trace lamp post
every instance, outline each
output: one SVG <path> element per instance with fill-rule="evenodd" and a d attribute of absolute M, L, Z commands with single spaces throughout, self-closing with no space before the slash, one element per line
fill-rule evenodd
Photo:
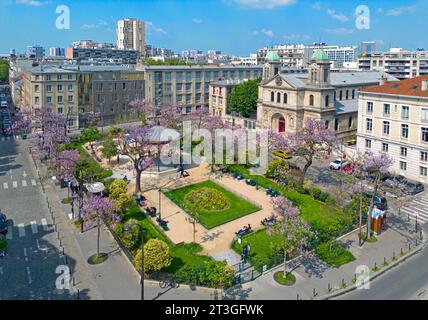
<path fill-rule="evenodd" d="M 158 209 L 159 216 L 159 220 L 161 220 L 161 201 L 162 189 L 160 188 L 158 189 L 159 201 L 159 211 Z"/>

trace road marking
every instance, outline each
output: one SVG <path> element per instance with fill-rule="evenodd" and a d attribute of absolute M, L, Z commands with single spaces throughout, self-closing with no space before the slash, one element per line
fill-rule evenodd
<path fill-rule="evenodd" d="M 12 240 L 13 236 L 13 232 L 12 234 L 13 229 L 11 225 L 9 225 L 8 228 L 8 232 L 6 236 L 7 241 L 8 240 Z"/>
<path fill-rule="evenodd" d="M 24 170 L 23 175 L 23 177 L 26 178 L 27 176 L 27 174 Z"/>
<path fill-rule="evenodd" d="M 26 233 L 25 230 L 25 225 L 22 223 L 18 225 L 19 238 L 20 237 L 24 237 Z"/>
<path fill-rule="evenodd" d="M 23 187 L 27 187 L 27 181 L 26 180 L 22 180 L 22 185 Z"/>
<path fill-rule="evenodd" d="M 28 284 L 30 285 L 32 284 L 32 280 L 31 275 L 30 267 L 27 266 L 26 270 L 27 269 L 28 280 Z"/>
<path fill-rule="evenodd" d="M 48 230 L 48 224 L 46 219 L 41 219 L 42 227 L 43 225 L 43 229 L 46 233 Z"/>
<path fill-rule="evenodd" d="M 13 188 L 16 189 L 17 187 L 17 181 L 13 181 Z"/>
<path fill-rule="evenodd" d="M 69 214 L 68 215 L 69 220 L 73 220 L 73 214 L 71 213 Z"/>
<path fill-rule="evenodd" d="M 32 221 L 30 222 L 33 234 L 37 234 L 38 232 L 38 226 L 36 221 Z"/>
<path fill-rule="evenodd" d="M 8 184 L 9 183 L 5 182 L 3 184 L 4 189 L 8 189 Z"/>
<path fill-rule="evenodd" d="M 31 181 L 32 186 L 36 186 L 37 184 L 35 180 L 33 178 Z"/>

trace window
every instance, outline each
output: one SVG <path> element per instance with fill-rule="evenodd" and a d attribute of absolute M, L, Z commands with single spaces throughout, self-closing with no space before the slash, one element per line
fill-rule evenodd
<path fill-rule="evenodd" d="M 389 149 L 389 145 L 386 143 L 382 143 L 382 151 L 386 153 L 387 153 Z"/>
<path fill-rule="evenodd" d="M 177 83 L 176 86 L 176 90 L 178 91 L 182 91 L 183 85 L 182 83 Z"/>
<path fill-rule="evenodd" d="M 366 138 L 365 143 L 366 148 L 370 149 L 371 147 L 371 140 L 367 139 Z"/>
<path fill-rule="evenodd" d="M 405 147 L 400 147 L 400 156 L 405 157 L 407 157 L 408 151 L 409 150 Z"/>
<path fill-rule="evenodd" d="M 383 124 L 383 134 L 385 135 L 389 135 L 390 133 L 390 122 L 388 121 L 384 121 Z"/>
<path fill-rule="evenodd" d="M 62 96 L 58 96 L 57 99 L 58 103 L 63 103 L 63 97 Z"/>
<path fill-rule="evenodd" d="M 421 150 L 420 157 L 421 161 L 426 162 L 428 162 L 428 152 L 422 151 Z"/>
<path fill-rule="evenodd" d="M 126 90 L 126 83 L 123 83 L 122 85 L 122 89 L 125 90 Z M 102 83 L 101 85 L 101 91 L 102 89 Z"/>
<path fill-rule="evenodd" d="M 428 168 L 426 167 L 422 167 L 421 165 L 420 170 L 420 175 L 424 177 L 427 177 L 428 175 Z"/>
<path fill-rule="evenodd" d="M 188 106 L 186 108 L 186 113 L 190 113 L 191 112 L 191 108 L 192 107 Z"/>
<path fill-rule="evenodd" d="M 40 86 L 39 85 L 35 85 L 35 92 L 39 92 L 40 90 Z"/>
<path fill-rule="evenodd" d="M 409 119 L 409 107 L 407 106 L 402 106 L 401 115 L 402 119 Z"/>
<path fill-rule="evenodd" d="M 49 83 L 49 85 L 46 85 L 46 90 L 47 92 L 51 92 L 52 91 L 52 87 Z"/>
<path fill-rule="evenodd" d="M 352 128 L 353 124 L 353 118 L 351 117 L 349 117 L 348 122 L 348 127 L 351 128 Z"/>
<path fill-rule="evenodd" d="M 325 122 L 325 128 L 328 129 L 329 129 L 329 122 L 327 119 Z"/>
<path fill-rule="evenodd" d="M 73 85 L 68 85 L 68 91 L 72 92 L 74 88 L 73 89 Z"/>
<path fill-rule="evenodd" d="M 373 102 L 367 102 L 367 113 L 373 113 Z"/>
<path fill-rule="evenodd" d="M 342 91 L 340 91 L 339 96 L 339 100 L 342 100 L 343 99 L 343 95 Z"/>
<path fill-rule="evenodd" d="M 350 99 L 349 98 L 349 90 L 346 90 L 346 100 Z"/>
<path fill-rule="evenodd" d="M 68 74 L 68 80 L 72 80 L 73 79 L 73 75 L 72 74 Z"/>
<path fill-rule="evenodd" d="M 63 112 L 63 108 L 61 107 L 60 107 L 57 109 L 57 113 L 60 114 L 64 113 Z"/>
<path fill-rule="evenodd" d="M 288 103 L 288 97 L 287 93 L 284 93 L 283 98 L 284 99 L 283 103 L 286 104 Z"/>
<path fill-rule="evenodd" d="M 274 92 L 271 92 L 271 102 L 274 102 Z"/>
<path fill-rule="evenodd" d="M 35 97 L 35 104 L 38 105 L 40 101 L 40 97 Z"/>
<path fill-rule="evenodd" d="M 312 95 L 310 95 L 309 100 L 309 104 L 310 106 L 314 106 L 314 96 Z"/>
<path fill-rule="evenodd" d="M 60 84 L 58 85 L 57 86 L 57 91 L 62 91 L 63 89 L 63 88 L 61 84 Z"/>
<path fill-rule="evenodd" d="M 329 95 L 327 95 L 325 99 L 325 107 L 328 107 L 329 105 Z"/>
<path fill-rule="evenodd" d="M 366 119 L 366 131 L 371 132 L 372 132 L 373 128 L 373 120 L 371 119 Z"/>
<path fill-rule="evenodd" d="M 70 95 L 68 97 L 68 102 L 71 103 L 73 102 L 73 97 L 74 96 Z"/>
<path fill-rule="evenodd" d="M 403 138 L 407 139 L 409 136 L 409 126 L 406 124 L 404 124 L 400 127 L 402 127 L 401 130 L 401 134 L 402 138 Z"/>
<path fill-rule="evenodd" d="M 339 121 L 336 117 L 335 122 L 335 131 L 338 131 L 339 129 Z"/>
<path fill-rule="evenodd" d="M 428 128 L 423 128 L 421 129 L 422 133 L 422 141 L 424 142 L 428 142 Z"/>
<path fill-rule="evenodd" d="M 386 116 L 390 116 L 390 104 L 384 104 L 383 111 L 383 115 Z"/>
<path fill-rule="evenodd" d="M 62 79 L 62 75 L 61 74 L 57 74 L 57 79 L 60 80 Z"/>
<path fill-rule="evenodd" d="M 352 92 L 352 99 L 355 99 L 355 89 L 353 89 Z"/>
<path fill-rule="evenodd" d="M 281 94 L 279 93 L 277 93 L 277 103 L 280 103 L 281 101 Z"/>
<path fill-rule="evenodd" d="M 400 170 L 405 171 L 407 171 L 407 162 L 401 161 L 400 162 Z"/>
<path fill-rule="evenodd" d="M 46 80 L 49 81 L 51 80 L 51 75 L 49 74 L 46 75 Z"/>
<path fill-rule="evenodd" d="M 422 108 L 421 111 L 421 121 L 424 122 L 428 122 L 428 108 Z"/>

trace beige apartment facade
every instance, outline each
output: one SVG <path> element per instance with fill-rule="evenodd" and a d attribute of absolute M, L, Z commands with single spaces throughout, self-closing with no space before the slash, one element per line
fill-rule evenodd
<path fill-rule="evenodd" d="M 70 131 L 79 127 L 78 114 L 78 96 L 77 75 L 71 71 L 56 67 L 52 67 L 44 68 L 40 67 L 32 68 L 23 74 L 23 80 L 21 88 L 19 103 L 18 108 L 26 108 L 39 109 L 45 106 L 50 106 L 56 112 L 62 115 L 68 119 Z"/>
<path fill-rule="evenodd" d="M 382 152 L 387 153 L 395 160 L 390 173 L 404 176 L 412 180 L 428 184 L 428 76 L 422 76 L 413 79 L 390 83 L 364 90 L 359 95 L 359 121 L 357 139 L 358 149 L 362 152 L 370 151 L 375 153 Z"/>
<path fill-rule="evenodd" d="M 117 48 L 120 50 L 135 50 L 139 52 L 143 56 L 145 56 L 146 49 L 145 30 L 145 23 L 136 19 L 122 19 L 117 22 Z"/>

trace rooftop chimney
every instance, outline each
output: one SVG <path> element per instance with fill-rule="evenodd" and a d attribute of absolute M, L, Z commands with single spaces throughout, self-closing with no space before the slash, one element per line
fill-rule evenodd
<path fill-rule="evenodd" d="M 421 90 L 424 92 L 428 90 L 428 80 L 422 80 Z"/>
<path fill-rule="evenodd" d="M 388 78 L 387 76 L 384 72 L 381 76 L 381 78 L 379 82 L 379 85 L 385 85 L 388 81 L 387 82 Z"/>

